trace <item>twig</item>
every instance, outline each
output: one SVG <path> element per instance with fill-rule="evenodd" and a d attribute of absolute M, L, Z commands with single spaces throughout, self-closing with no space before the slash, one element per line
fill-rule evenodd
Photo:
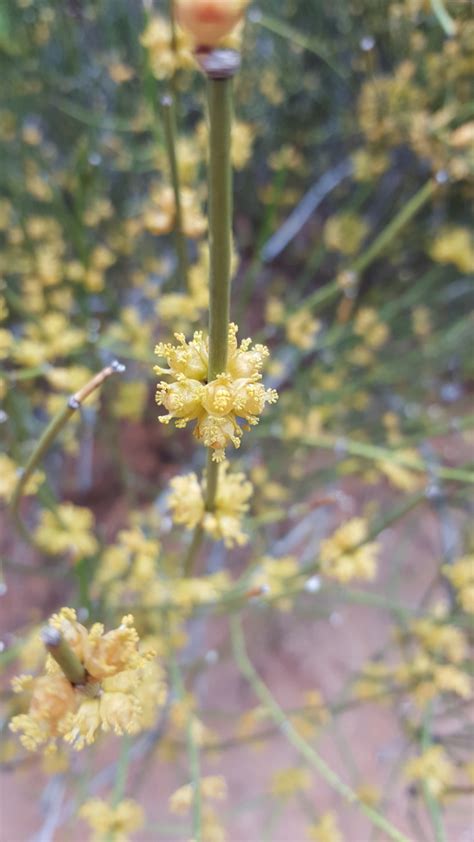
<path fill-rule="evenodd" d="M 256 695 L 266 707 L 270 715 L 288 741 L 342 798 L 350 804 L 358 807 L 374 825 L 384 832 L 388 837 L 396 842 L 410 842 L 410 840 L 374 809 L 361 801 L 353 790 L 342 781 L 320 756 L 300 735 L 295 729 L 266 686 L 260 678 L 249 659 L 242 630 L 240 617 L 235 616 L 230 619 L 233 652 L 237 665 L 252 687 Z"/>
<path fill-rule="evenodd" d="M 38 465 L 61 431 L 86 399 L 104 383 L 112 374 L 125 372 L 125 366 L 115 361 L 104 368 L 68 399 L 65 405 L 53 418 L 44 431 L 19 478 L 11 500 L 11 512 L 19 531 L 28 543 L 33 543 L 28 530 L 22 520 L 19 511 L 19 506 L 28 482 Z"/>

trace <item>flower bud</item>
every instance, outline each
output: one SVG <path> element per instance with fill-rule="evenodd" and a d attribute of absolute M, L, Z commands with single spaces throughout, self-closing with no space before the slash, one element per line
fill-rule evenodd
<path fill-rule="evenodd" d="M 225 36 L 232 31 L 242 17 L 249 0 L 175 0 L 176 17 L 182 28 L 190 33 L 199 47 L 213 47 Z"/>

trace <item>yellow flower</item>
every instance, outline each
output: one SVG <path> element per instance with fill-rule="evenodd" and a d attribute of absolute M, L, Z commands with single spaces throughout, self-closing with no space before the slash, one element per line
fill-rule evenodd
<path fill-rule="evenodd" d="M 248 500 L 252 493 L 252 484 L 246 480 L 243 473 L 228 474 L 228 463 L 223 463 L 220 468 L 214 512 L 206 512 L 204 501 L 205 490 L 194 473 L 173 478 L 170 483 L 172 491 L 167 501 L 175 523 L 184 525 L 189 529 L 193 529 L 201 522 L 204 530 L 216 540 L 223 540 L 227 547 L 246 544 L 248 538 L 242 531 L 240 522 L 243 514 L 248 510 Z"/>
<path fill-rule="evenodd" d="M 175 6 L 178 23 L 189 33 L 199 47 L 213 47 L 234 29 L 241 19 L 249 0 L 175 0 Z"/>
<path fill-rule="evenodd" d="M 170 78 L 178 69 L 183 70 L 194 68 L 194 64 L 191 49 L 191 41 L 189 35 L 180 29 L 176 30 L 176 49 L 174 50 L 172 44 L 172 35 L 170 23 L 162 17 L 154 16 L 150 20 L 140 39 L 142 46 L 148 51 L 152 73 L 158 79 Z"/>
<path fill-rule="evenodd" d="M 9 502 L 17 484 L 21 469 L 19 469 L 11 458 L 5 454 L 0 454 L 0 499 Z M 27 495 L 35 494 L 38 488 L 44 480 L 44 474 L 40 471 L 35 471 L 27 483 L 25 491 Z"/>
<path fill-rule="evenodd" d="M 452 584 L 456 592 L 460 605 L 466 613 L 474 613 L 474 554 L 463 556 L 452 565 L 445 565 L 442 569 L 444 575 Z"/>
<path fill-rule="evenodd" d="M 474 245 L 472 233 L 468 228 L 458 227 L 452 226 L 452 227 L 441 229 L 438 233 L 436 238 L 429 251 L 430 255 L 436 262 L 444 264 L 451 263 L 455 264 L 460 271 L 466 273 L 470 273 L 474 271 Z"/>
<path fill-rule="evenodd" d="M 325 575 L 344 583 L 356 578 L 371 580 L 376 576 L 376 556 L 378 552 L 378 545 L 374 542 L 365 543 L 368 532 L 367 522 L 361 518 L 353 518 L 343 525 L 329 538 L 322 541 L 319 554 L 321 570 Z"/>
<path fill-rule="evenodd" d="M 205 776 L 200 781 L 201 798 L 207 800 L 214 800 L 221 801 L 227 799 L 227 787 L 225 779 L 221 776 Z M 194 794 L 194 789 L 192 784 L 186 784 L 174 792 L 170 798 L 169 803 L 170 812 L 181 815 L 187 813 L 192 806 Z"/>
<path fill-rule="evenodd" d="M 326 812 L 321 818 L 319 822 L 308 829 L 308 837 L 315 842 L 343 842 L 343 838 L 338 826 L 336 816 L 331 812 Z"/>
<path fill-rule="evenodd" d="M 354 332 L 363 339 L 364 344 L 372 349 L 377 349 L 383 345 L 389 337 L 389 330 L 386 324 L 379 319 L 377 312 L 374 308 L 366 307 L 361 307 L 357 313 L 354 324 Z"/>
<path fill-rule="evenodd" d="M 93 833 L 92 842 L 104 842 L 108 839 L 112 842 L 127 842 L 129 835 L 143 827 L 145 820 L 143 809 L 138 803 L 130 799 L 124 800 L 113 806 L 98 798 L 93 798 L 84 803 L 79 811 L 79 816 L 87 821 Z"/>
<path fill-rule="evenodd" d="M 330 249 L 338 251 L 345 255 L 352 255 L 357 253 L 361 244 L 368 232 L 368 227 L 364 220 L 355 214 L 348 211 L 337 215 L 330 218 L 326 223 L 324 231 L 324 238 L 326 246 Z"/>
<path fill-rule="evenodd" d="M 99 544 L 92 532 L 94 525 L 94 516 L 89 509 L 76 506 L 70 503 L 65 503 L 57 506 L 54 511 L 43 510 L 40 516 L 40 521 L 35 532 L 35 540 L 39 547 L 45 552 L 53 555 L 63 553 L 69 553 L 75 561 L 83 556 L 91 556 L 97 552 Z"/>
<path fill-rule="evenodd" d="M 151 191 L 151 203 L 145 211 L 143 219 L 144 225 L 147 230 L 156 235 L 168 234 L 175 227 L 176 211 L 175 197 L 172 187 L 160 187 Z M 182 214 L 183 230 L 184 234 L 193 239 L 197 239 L 205 233 L 207 226 L 206 219 L 201 210 L 196 192 L 188 187 L 183 187 L 180 194 Z"/>
<path fill-rule="evenodd" d="M 308 310 L 303 309 L 295 313 L 287 318 L 285 324 L 286 334 L 288 341 L 300 349 L 308 351 L 314 347 L 316 334 L 320 330 L 321 324 L 319 320 L 313 318 Z"/>
<path fill-rule="evenodd" d="M 72 686 L 50 655 L 46 662 L 46 672 L 38 677 L 26 676 L 15 679 L 13 685 L 16 692 L 29 691 L 31 695 L 28 713 L 13 717 L 10 724 L 11 731 L 20 733 L 20 740 L 27 750 L 34 751 L 44 746 L 47 751 L 55 750 L 57 739 L 61 738 L 78 750 L 93 742 L 99 732 L 113 730 L 117 735 L 137 733 L 145 727 L 143 717 L 143 685 L 149 676 L 147 670 L 152 653 L 142 655 L 138 649 L 138 636 L 130 616 L 123 617 L 120 627 L 105 634 L 102 624 L 95 624 L 89 631 L 78 622 L 74 609 L 64 608 L 50 618 L 50 626 L 57 629 L 81 662 L 85 670 L 85 681 L 83 685 Z M 163 695 L 160 691 L 155 697 L 155 705 L 163 704 Z"/>
<path fill-rule="evenodd" d="M 306 768 L 293 767 L 286 769 L 280 770 L 273 775 L 271 779 L 270 789 L 271 795 L 277 798 L 287 798 L 299 792 L 307 790 L 311 787 L 311 773 Z"/>
<path fill-rule="evenodd" d="M 407 763 L 404 768 L 404 773 L 408 780 L 413 781 L 418 781 L 425 784 L 432 795 L 436 798 L 443 795 L 446 790 L 452 785 L 454 777 L 455 770 L 446 753 L 441 746 L 431 746 L 419 758 L 414 758 Z"/>
<path fill-rule="evenodd" d="M 452 663 L 461 663 L 467 655 L 468 647 L 466 639 L 462 632 L 457 628 L 448 624 L 444 624 L 434 619 L 427 617 L 412 623 L 412 630 L 413 633 L 423 647 L 431 653 L 445 658 Z"/>
<path fill-rule="evenodd" d="M 249 425 L 256 425 L 266 403 L 273 403 L 279 398 L 275 390 L 264 388 L 260 381 L 263 363 L 269 352 L 264 345 L 256 345 L 251 349 L 251 339 L 245 339 L 238 346 L 236 325 L 231 324 L 229 328 L 227 369 L 210 382 L 206 382 L 208 371 L 208 341 L 204 339 L 202 332 L 195 332 L 192 340 L 187 343 L 183 334 L 175 334 L 178 345 L 160 343 L 155 350 L 158 355 L 167 358 L 169 369 L 155 366 L 155 372 L 173 377 L 171 384 L 163 380 L 158 385 L 155 401 L 169 411 L 158 419 L 164 424 L 174 419 L 176 427 L 184 427 L 193 419 L 197 422 L 194 431 L 195 437 L 213 451 L 213 460 L 219 462 L 225 458 L 225 448 L 230 443 L 239 448 L 243 430 L 237 419 L 242 419 Z"/>

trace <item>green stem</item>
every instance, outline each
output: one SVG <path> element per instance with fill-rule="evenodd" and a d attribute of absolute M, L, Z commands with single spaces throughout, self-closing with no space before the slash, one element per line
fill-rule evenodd
<path fill-rule="evenodd" d="M 201 842 L 202 838 L 202 805 L 201 782 L 199 756 L 199 749 L 193 731 L 193 719 L 194 715 L 191 711 L 188 718 L 186 733 L 189 768 L 193 792 L 192 819 L 192 824 L 193 838 L 194 842 Z M 173 686 L 178 700 L 183 700 L 185 693 L 185 687 L 180 667 L 175 657 L 174 653 L 171 654 L 170 667 Z"/>
<path fill-rule="evenodd" d="M 176 116 L 175 99 L 171 96 L 164 96 L 161 101 L 162 113 L 166 146 L 175 203 L 175 226 L 176 246 L 180 278 L 183 287 L 187 289 L 188 277 L 188 257 L 186 240 L 183 223 L 183 217 L 177 157 L 177 141 Z"/>
<path fill-rule="evenodd" d="M 438 185 L 434 179 L 429 179 L 411 198 L 381 232 L 362 254 L 358 257 L 347 267 L 347 271 L 360 274 L 371 265 L 411 220 L 436 191 Z M 315 307 L 321 303 L 324 303 L 340 291 L 339 282 L 335 279 L 305 299 L 303 307 Z"/>
<path fill-rule="evenodd" d="M 391 823 L 375 810 L 360 800 L 354 791 L 340 779 L 338 775 L 333 771 L 313 748 L 300 736 L 257 673 L 248 657 L 241 625 L 240 617 L 236 616 L 230 618 L 233 651 L 236 662 L 240 670 L 252 687 L 256 695 L 266 707 L 271 717 L 292 746 L 303 756 L 311 767 L 346 801 L 350 804 L 358 807 L 375 826 L 385 833 L 388 837 L 396 842 L 411 842 L 408 838 L 394 827 Z"/>
<path fill-rule="evenodd" d="M 195 527 L 190 544 L 183 563 L 183 573 L 185 577 L 192 577 L 194 570 L 194 566 L 197 555 L 201 547 L 204 535 L 203 525 L 199 524 Z"/>
<path fill-rule="evenodd" d="M 209 322 L 209 381 L 213 380 L 227 368 L 228 331 L 230 308 L 230 280 L 232 241 L 232 176 L 230 151 L 231 145 L 232 101 L 232 78 L 216 79 L 208 78 L 208 96 L 210 127 L 209 139 L 210 147 L 209 174 L 209 233 L 210 255 L 210 299 Z"/>
<path fill-rule="evenodd" d="M 430 0 L 432 9 L 445 33 L 448 37 L 452 37 L 456 32 L 456 23 L 448 12 L 442 0 Z"/>
<path fill-rule="evenodd" d="M 205 506 L 206 511 L 213 511 L 215 503 L 217 492 L 219 469 L 219 464 L 212 460 L 212 453 L 209 449 L 207 460 L 206 473 L 206 483 Z"/>
<path fill-rule="evenodd" d="M 106 367 L 96 375 L 77 392 L 69 398 L 65 405 L 53 418 L 42 434 L 21 475 L 15 488 L 10 505 L 13 518 L 19 531 L 26 541 L 31 542 L 31 537 L 21 518 L 19 511 L 20 502 L 24 494 L 27 484 L 33 473 L 57 437 L 73 415 L 81 406 L 84 400 L 98 388 L 114 373 L 120 373 L 124 371 L 124 366 L 115 361 L 110 365 Z"/>
<path fill-rule="evenodd" d="M 427 783 L 423 780 L 422 785 L 423 797 L 433 826 L 436 842 L 446 842 L 446 837 L 439 803 L 431 791 Z M 431 724 L 433 709 L 431 702 L 427 708 L 423 721 L 422 730 L 421 748 L 424 753 L 429 748 L 432 743 L 431 738 Z"/>
<path fill-rule="evenodd" d="M 51 626 L 46 626 L 42 631 L 41 636 L 42 642 L 49 653 L 60 667 L 65 676 L 72 685 L 81 685 L 85 683 L 86 679 L 86 671 L 81 661 L 64 639 L 60 632 L 55 628 Z"/>

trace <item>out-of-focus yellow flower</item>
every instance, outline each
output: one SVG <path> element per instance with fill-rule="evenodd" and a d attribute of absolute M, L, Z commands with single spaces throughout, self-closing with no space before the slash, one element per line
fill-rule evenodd
<path fill-rule="evenodd" d="M 14 680 L 13 687 L 16 692 L 27 691 L 31 693 L 28 713 L 13 717 L 10 724 L 11 731 L 19 734 L 23 746 L 31 752 L 45 746 L 46 751 L 56 751 L 56 741 L 61 738 L 78 750 L 94 741 L 99 731 L 106 732 L 112 730 L 117 734 L 136 733 L 144 728 L 141 696 L 142 686 L 147 677 L 147 668 L 153 653 L 142 655 L 138 650 L 139 639 L 130 615 L 123 618 L 120 627 L 105 634 L 102 624 L 95 624 L 89 631 L 78 621 L 74 609 L 64 608 L 50 619 L 50 625 L 60 631 L 63 638 L 81 662 L 85 671 L 85 684 L 73 686 L 50 655 L 46 662 L 46 672 L 38 677 L 22 676 Z M 163 704 L 163 691 L 155 694 L 155 706 Z"/>
<path fill-rule="evenodd" d="M 469 554 L 459 559 L 452 565 L 444 565 L 442 569 L 444 575 L 452 584 L 456 591 L 461 606 L 466 613 L 474 613 L 474 554 Z"/>
<path fill-rule="evenodd" d="M 379 319 L 377 312 L 374 308 L 364 307 L 357 312 L 354 323 L 354 333 L 361 337 L 365 345 L 372 349 L 377 349 L 383 345 L 389 337 L 389 329 L 387 325 Z"/>
<path fill-rule="evenodd" d="M 156 235 L 165 235 L 174 229 L 176 221 L 176 207 L 173 187 L 161 187 L 152 189 L 150 197 L 151 201 L 144 213 L 143 220 L 146 229 Z M 196 192 L 188 187 L 183 187 L 180 192 L 183 231 L 186 236 L 193 239 L 197 239 L 205 233 L 207 226 L 206 218 L 202 212 Z"/>
<path fill-rule="evenodd" d="M 292 767 L 287 769 L 279 770 L 272 776 L 270 786 L 270 792 L 273 797 L 278 798 L 288 798 L 299 792 L 308 790 L 311 786 L 311 774 L 308 769 L 299 767 Z"/>
<path fill-rule="evenodd" d="M 467 228 L 452 226 L 453 227 L 441 229 L 437 234 L 436 238 L 429 250 L 430 257 L 437 262 L 444 264 L 453 263 L 462 272 L 471 274 L 474 270 L 474 239 L 472 231 Z"/>
<path fill-rule="evenodd" d="M 159 16 L 153 16 L 148 24 L 140 39 L 142 46 L 148 51 L 152 73 L 158 79 L 170 78 L 178 70 L 188 70 L 194 68 L 194 63 L 191 49 L 192 45 L 189 35 L 181 29 L 176 30 L 176 49 L 173 48 L 170 22 Z"/>
<path fill-rule="evenodd" d="M 139 421 L 143 414 L 146 404 L 148 396 L 148 388 L 146 382 L 134 381 L 119 383 L 116 390 L 116 395 L 112 405 L 113 412 L 116 417 L 133 421 Z"/>
<path fill-rule="evenodd" d="M 108 839 L 112 842 L 127 842 L 130 834 L 142 828 L 145 822 L 145 816 L 142 808 L 136 801 L 129 799 L 123 800 L 115 806 L 110 805 L 102 799 L 92 798 L 83 804 L 79 811 L 79 816 L 87 821 L 93 833 L 91 842 L 104 842 Z"/>
<path fill-rule="evenodd" d="M 336 816 L 331 812 L 326 812 L 316 824 L 308 828 L 308 837 L 315 842 L 343 842 L 343 838 L 338 825 Z"/>
<path fill-rule="evenodd" d="M 229 327 L 227 369 L 214 380 L 207 382 L 208 368 L 208 340 L 204 338 L 202 332 L 195 332 L 193 339 L 188 344 L 183 334 L 175 334 L 178 345 L 160 343 L 155 350 L 158 355 L 167 359 L 170 368 L 155 367 L 155 372 L 173 377 L 171 384 L 163 381 L 158 384 L 156 401 L 169 411 L 158 419 L 166 424 L 174 419 L 176 427 L 183 428 L 191 421 L 197 421 L 194 431 L 195 437 L 207 447 L 212 448 L 214 461 L 223 461 L 227 444 L 239 447 L 243 430 L 236 419 L 241 418 L 251 425 L 257 424 L 266 403 L 274 403 L 279 397 L 274 389 L 265 389 L 260 382 L 263 363 L 269 352 L 264 345 L 256 345 L 251 349 L 251 339 L 244 339 L 239 345 L 237 341 L 237 326 L 232 323 Z"/>
<path fill-rule="evenodd" d="M 82 556 L 91 556 L 97 552 L 99 545 L 97 540 L 92 531 L 94 527 L 94 517 L 90 509 L 76 506 L 70 503 L 65 503 L 57 506 L 54 511 L 45 510 L 41 512 L 39 523 L 35 531 L 35 540 L 38 546 L 45 552 L 52 555 L 68 552 L 75 561 Z"/>
<path fill-rule="evenodd" d="M 175 8 L 178 22 L 192 37 L 197 47 L 213 47 L 234 29 L 241 19 L 248 4 L 248 0 L 175 0 Z"/>
<path fill-rule="evenodd" d="M 324 230 L 324 238 L 326 246 L 330 249 L 338 251 L 345 255 L 352 255 L 357 253 L 361 244 L 368 232 L 368 226 L 362 218 L 352 212 L 348 211 L 332 217 L 327 221 Z"/>
<path fill-rule="evenodd" d="M 320 329 L 321 325 L 320 321 L 314 318 L 308 310 L 303 309 L 294 313 L 286 319 L 285 326 L 287 339 L 291 343 L 302 350 L 309 351 L 314 347 L 316 334 Z"/>
<path fill-rule="evenodd" d="M 366 542 L 368 531 L 368 523 L 362 518 L 353 518 L 343 525 L 330 537 L 321 542 L 319 555 L 321 572 L 329 578 L 333 578 L 341 582 L 347 582 L 355 578 L 371 580 L 376 576 L 376 558 L 378 551 L 378 545 L 374 542 Z"/>
<path fill-rule="evenodd" d="M 457 664 L 461 663 L 467 655 L 468 651 L 468 646 L 465 636 L 460 629 L 447 623 L 442 623 L 440 618 L 425 617 L 414 622 L 411 626 L 411 631 L 419 643 L 421 647 L 433 655 L 442 657 L 452 663 Z"/>
<path fill-rule="evenodd" d="M 227 785 L 225 779 L 221 776 L 205 776 L 200 781 L 201 799 L 221 801 L 227 799 Z M 194 788 L 192 784 L 186 784 L 175 791 L 171 796 L 169 802 L 170 812 L 180 815 L 186 814 L 190 809 L 193 803 L 194 793 Z"/>
<path fill-rule="evenodd" d="M 10 457 L 5 454 L 0 454 L 0 499 L 9 502 L 17 484 L 20 474 L 20 469 Z M 35 471 L 29 479 L 24 492 L 27 495 L 35 494 L 38 488 L 44 480 L 44 473 L 41 471 Z"/>
<path fill-rule="evenodd" d="M 440 746 L 431 746 L 419 757 L 411 759 L 404 767 L 404 772 L 407 779 L 411 781 L 416 781 L 426 785 L 431 794 L 437 798 L 443 795 L 448 788 L 452 785 L 454 778 L 455 770 L 444 749 Z"/>
<path fill-rule="evenodd" d="M 183 524 L 189 529 L 193 529 L 201 522 L 204 530 L 216 540 L 223 540 L 227 547 L 246 544 L 248 537 L 242 530 L 241 523 L 242 516 L 249 509 L 248 502 L 253 490 L 252 486 L 243 473 L 228 473 L 228 463 L 223 463 L 219 469 L 219 477 L 214 512 L 205 512 L 204 491 L 195 473 L 173 478 L 170 483 L 172 492 L 167 500 L 172 513 L 173 520 L 179 524 Z"/>

